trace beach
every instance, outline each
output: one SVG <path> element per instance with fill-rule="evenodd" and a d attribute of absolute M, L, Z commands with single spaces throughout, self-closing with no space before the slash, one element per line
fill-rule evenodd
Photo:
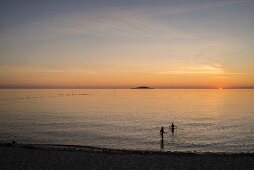
<path fill-rule="evenodd" d="M 254 153 L 202 153 L 180 152 L 147 151 L 138 151 L 114 149 L 101 148 L 85 146 L 65 145 L 44 145 L 36 144 L 38 145 L 26 144 L 1 144 L 0 149 L 0 169 L 79 169 L 189 169 L 227 169 L 234 170 L 253 169 L 254 165 Z"/>

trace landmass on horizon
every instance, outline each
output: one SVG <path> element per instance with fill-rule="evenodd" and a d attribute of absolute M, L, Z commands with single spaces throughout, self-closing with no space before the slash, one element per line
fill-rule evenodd
<path fill-rule="evenodd" d="M 154 88 L 146 86 L 137 86 L 139 87 L 130 88 L 133 89 L 154 89 Z"/>

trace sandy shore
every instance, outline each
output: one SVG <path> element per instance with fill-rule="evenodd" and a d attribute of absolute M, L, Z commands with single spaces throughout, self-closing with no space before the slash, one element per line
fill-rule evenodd
<path fill-rule="evenodd" d="M 254 169 L 254 154 L 234 154 L 212 153 L 194 153 L 172 152 L 166 152 L 134 151 L 98 148 L 86 146 L 75 146 L 71 145 L 67 146 L 61 145 L 40 145 L 4 144 L 0 144 L 0 169 L 189 169 L 187 170 L 196 169 L 218 169 L 241 170 Z"/>

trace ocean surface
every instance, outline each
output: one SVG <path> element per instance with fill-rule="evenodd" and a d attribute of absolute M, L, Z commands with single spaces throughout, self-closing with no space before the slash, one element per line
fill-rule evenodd
<path fill-rule="evenodd" d="M 51 89 L 35 90 L 18 90 L 0 90 L 0 142 L 8 142 L 14 140 L 19 143 L 88 145 L 93 146 L 124 149 L 141 150 L 161 150 L 160 145 L 160 137 L 159 132 L 161 127 L 164 126 L 167 133 L 164 136 L 164 151 L 171 151 L 212 152 L 254 152 L 254 90 L 192 90 L 152 89 L 147 90 L 127 89 L 108 89 L 92 90 L 88 89 L 76 90 Z M 178 126 L 173 134 L 169 127 L 172 122 Z"/>

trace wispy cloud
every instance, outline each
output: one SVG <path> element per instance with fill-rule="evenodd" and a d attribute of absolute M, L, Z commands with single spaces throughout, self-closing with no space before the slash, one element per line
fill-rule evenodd
<path fill-rule="evenodd" d="M 224 72 L 224 70 L 221 65 L 204 65 L 198 64 L 200 65 L 190 66 L 180 66 L 176 67 L 171 70 L 163 70 L 156 73 L 158 74 L 223 74 Z"/>
<path fill-rule="evenodd" d="M 212 78 L 228 78 L 227 75 L 254 75 L 254 73 L 250 72 L 227 72 L 223 66 L 221 65 L 213 65 L 195 64 L 197 65 L 189 66 L 177 66 L 169 70 L 164 70 L 158 71 L 155 73 L 160 74 L 177 74 L 181 75 L 196 74 L 203 74 L 220 75 L 225 75 L 223 76 L 217 76 Z"/>
<path fill-rule="evenodd" d="M 133 10 L 135 11 L 145 13 L 147 13 L 147 15 L 155 16 L 158 15 L 177 14 L 195 11 L 202 10 L 210 8 L 223 6 L 230 5 L 239 4 L 243 3 L 254 2 L 253 0 L 213 0 L 211 1 L 205 1 L 199 2 L 193 3 L 195 2 L 190 1 L 190 3 L 186 3 L 181 5 L 174 5 L 156 6 L 148 6 L 141 8 L 137 8 Z"/>
<path fill-rule="evenodd" d="M 23 75 L 27 76 L 32 75 L 49 75 L 53 76 L 62 75 L 64 76 L 69 75 L 85 75 L 94 74 L 98 73 L 95 71 L 79 68 L 62 68 L 56 69 L 41 67 L 23 67 L 5 66 L 1 66 L 0 69 L 0 75 Z"/>
<path fill-rule="evenodd" d="M 230 77 L 221 76 L 217 76 L 219 77 L 212 77 L 210 78 L 217 79 L 228 79 Z"/>
<path fill-rule="evenodd" d="M 120 38 L 129 38 L 134 37 L 138 38 L 151 37 L 155 38 L 158 37 L 163 38 L 167 37 L 178 36 L 180 32 L 175 29 L 168 24 L 148 16 L 144 14 L 117 8 L 101 9 L 97 11 L 93 12 L 79 12 L 67 15 L 63 15 L 55 16 L 27 25 L 4 32 L 1 35 L 1 40 L 20 40 L 24 41 L 29 40 L 37 40 L 53 39 L 57 37 L 61 37 L 73 35 L 89 35 L 101 37 Z"/>

